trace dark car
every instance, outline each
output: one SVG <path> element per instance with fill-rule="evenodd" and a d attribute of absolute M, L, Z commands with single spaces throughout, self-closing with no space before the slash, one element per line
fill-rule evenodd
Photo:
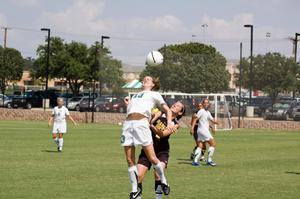
<path fill-rule="evenodd" d="M 83 97 L 79 104 L 79 111 L 90 111 L 92 110 L 93 100 L 91 97 L 85 97 L 87 96 Z M 96 101 L 95 98 L 94 101 Z"/>
<path fill-rule="evenodd" d="M 127 106 L 124 101 L 124 98 L 115 98 L 117 99 L 112 99 L 112 101 L 111 102 L 107 102 L 105 105 L 105 107 L 109 112 L 113 112 L 126 113 L 127 110 Z"/>
<path fill-rule="evenodd" d="M 18 96 L 14 96 L 12 97 L 11 106 L 13 108 L 19 108 L 19 107 L 23 108 L 30 109 L 33 107 L 42 107 L 43 105 L 43 91 L 26 91 L 28 92 L 24 92 L 23 95 Z"/>
<path fill-rule="evenodd" d="M 259 116 L 263 116 L 265 112 L 265 111 L 271 104 L 271 98 L 267 97 L 256 97 L 251 99 L 251 103 L 247 103 L 247 106 L 253 106 L 254 110 L 254 114 Z"/>
<path fill-rule="evenodd" d="M 265 112 L 264 119 L 275 119 L 288 120 L 293 117 L 292 112 L 293 112 L 293 108 L 299 104 L 295 101 L 290 101 L 290 100 L 288 101 L 279 101 L 274 104 L 274 105 L 267 108 Z"/>
<path fill-rule="evenodd" d="M 97 112 L 109 112 L 110 108 L 108 104 L 107 103 L 111 102 L 112 99 L 107 97 L 99 97 L 95 99 L 94 111 L 95 110 Z"/>

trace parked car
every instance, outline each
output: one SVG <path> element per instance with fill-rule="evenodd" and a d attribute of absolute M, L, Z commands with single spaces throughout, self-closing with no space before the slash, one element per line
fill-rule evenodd
<path fill-rule="evenodd" d="M 13 96 L 12 98 L 11 105 L 12 108 L 19 108 L 19 107 L 23 108 L 30 109 L 34 107 L 42 107 L 43 105 L 43 91 L 29 91 L 25 92 L 21 95 L 17 96 Z"/>
<path fill-rule="evenodd" d="M 95 99 L 94 111 L 95 110 L 97 112 L 109 112 L 110 108 L 108 104 L 106 103 L 110 103 L 112 100 L 113 99 L 109 97 L 105 97 L 101 96 L 103 97 L 99 97 Z"/>
<path fill-rule="evenodd" d="M 290 101 L 280 101 L 276 102 L 273 106 L 268 107 L 265 112 L 264 119 L 275 119 L 288 120 L 293 117 L 292 113 L 295 106 L 299 105 L 299 101 L 298 104 L 296 101 L 292 101 L 288 100 Z"/>
<path fill-rule="evenodd" d="M 107 102 L 105 105 L 106 109 L 110 112 L 126 113 L 127 109 L 127 106 L 124 101 L 124 98 L 115 98 L 117 99 L 113 99 L 111 102 Z"/>
<path fill-rule="evenodd" d="M 68 103 L 67 109 L 68 108 L 70 110 L 80 111 L 80 109 L 79 105 L 81 101 L 85 98 L 87 97 L 82 97 L 78 96 L 80 97 L 75 97 L 71 98 L 69 102 Z"/>
<path fill-rule="evenodd" d="M 293 109 L 292 114 L 293 120 L 295 121 L 299 121 L 300 119 L 300 105 L 296 105 Z"/>
<path fill-rule="evenodd" d="M 84 111 L 91 111 L 92 109 L 93 103 L 93 99 L 90 97 L 85 97 L 87 96 L 83 97 L 79 104 L 79 109 L 81 112 Z M 94 101 L 96 101 L 95 98 Z"/>
<path fill-rule="evenodd" d="M 4 97 L 1 93 L 0 96 L 0 107 L 12 108 L 11 107 L 11 101 L 12 97 L 10 96 L 8 96 L 4 95 Z M 4 102 L 3 100 L 4 98 Z"/>

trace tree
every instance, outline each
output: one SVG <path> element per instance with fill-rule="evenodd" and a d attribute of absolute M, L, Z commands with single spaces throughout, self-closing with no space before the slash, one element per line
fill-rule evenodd
<path fill-rule="evenodd" d="M 0 88 L 2 93 L 5 94 L 6 88 L 8 84 L 8 82 L 21 80 L 20 79 L 22 78 L 23 70 L 23 66 L 24 62 L 20 52 L 17 50 L 13 48 L 2 48 L 0 45 Z"/>
<path fill-rule="evenodd" d="M 99 81 L 100 77 L 103 82 L 110 86 L 114 85 L 120 82 L 120 77 L 122 77 L 121 62 L 112 58 L 109 54 L 110 52 L 105 48 L 103 49 L 102 56 L 100 53 L 100 46 L 98 41 L 93 46 L 89 47 L 85 44 L 79 42 L 73 41 L 69 43 L 65 42 L 62 38 L 54 37 L 50 39 L 50 63 L 49 72 L 50 78 L 60 78 L 64 79 L 69 84 L 70 88 L 74 94 L 78 94 L 81 86 L 93 80 Z M 37 50 L 38 57 L 35 64 L 37 68 L 35 71 L 32 71 L 32 75 L 39 78 L 45 78 L 46 57 L 46 53 L 47 45 L 40 45 Z M 100 56 L 104 57 L 100 59 Z M 99 58 L 101 62 L 99 62 Z"/>
<path fill-rule="evenodd" d="M 160 78 L 162 90 L 167 91 L 194 92 L 217 92 L 227 90 L 229 82 L 230 76 L 229 72 L 226 69 L 226 60 L 214 47 L 199 43 L 183 43 L 185 44 L 171 45 L 162 47 L 158 50 L 164 55 L 164 64 L 157 66 L 147 66 L 145 70 L 142 72 L 141 77 L 148 75 Z"/>
<path fill-rule="evenodd" d="M 294 62 L 292 58 L 287 58 L 279 53 L 268 53 L 265 55 L 258 55 L 253 57 L 253 89 L 261 90 L 268 94 L 271 98 L 273 103 L 274 103 L 280 92 L 290 91 L 294 90 L 299 82 L 296 75 L 297 66 Z M 244 59 L 242 60 L 243 76 L 242 86 L 248 89 L 249 85 L 249 69 L 250 65 L 248 60 Z M 238 75 L 235 75 L 236 82 L 238 82 Z"/>

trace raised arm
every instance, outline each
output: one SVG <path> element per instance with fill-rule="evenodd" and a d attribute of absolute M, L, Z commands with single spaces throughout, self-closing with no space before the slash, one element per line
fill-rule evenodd
<path fill-rule="evenodd" d="M 166 105 L 168 104 L 163 103 L 161 106 L 162 110 L 163 109 L 167 116 L 167 129 L 171 130 L 169 131 L 174 131 L 174 124 L 172 122 L 172 112 L 168 106 Z"/>
<path fill-rule="evenodd" d="M 154 133 L 161 138 L 168 136 L 172 134 L 178 130 L 180 126 L 179 124 L 175 124 L 174 126 L 174 130 L 172 131 L 170 131 L 170 130 L 166 128 L 166 129 L 162 131 L 158 129 L 153 125 L 151 125 L 151 128 Z"/>

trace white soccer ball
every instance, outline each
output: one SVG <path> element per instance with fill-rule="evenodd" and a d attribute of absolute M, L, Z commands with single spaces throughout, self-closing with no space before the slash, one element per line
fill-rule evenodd
<path fill-rule="evenodd" d="M 151 66 L 155 66 L 159 65 L 163 63 L 163 55 L 158 51 L 152 51 L 147 55 L 146 62 L 147 64 Z"/>

